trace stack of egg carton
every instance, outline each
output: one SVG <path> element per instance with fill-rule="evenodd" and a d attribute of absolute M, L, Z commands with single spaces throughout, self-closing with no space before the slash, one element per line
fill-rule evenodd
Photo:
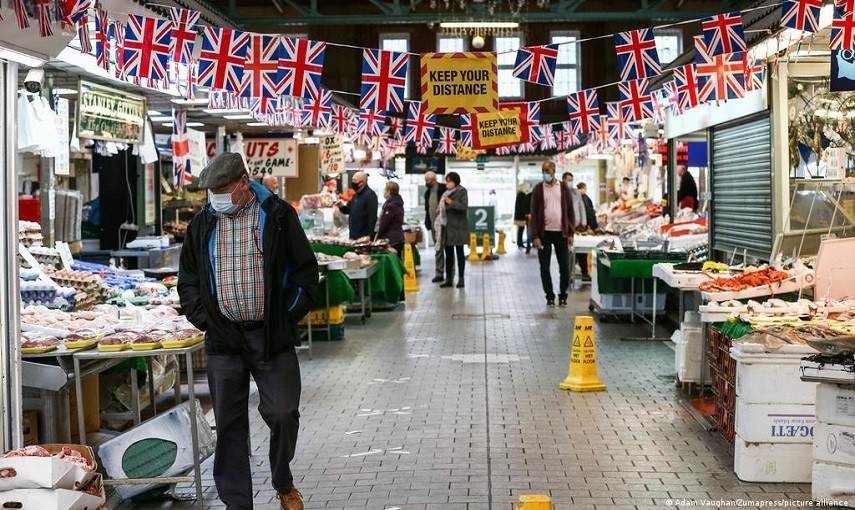
<path fill-rule="evenodd" d="M 817 387 L 816 402 L 816 414 L 817 422 L 814 429 L 812 491 L 813 500 L 821 502 L 832 502 L 839 506 L 855 507 L 855 384 L 838 384 L 821 382 Z"/>

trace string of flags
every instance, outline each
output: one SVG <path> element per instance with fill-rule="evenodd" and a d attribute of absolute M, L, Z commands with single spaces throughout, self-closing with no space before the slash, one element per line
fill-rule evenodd
<path fill-rule="evenodd" d="M 256 119 L 270 124 L 322 128 L 375 145 L 398 149 L 408 142 L 444 154 L 454 154 L 459 146 L 471 147 L 475 124 L 469 115 L 460 115 L 461 129 L 438 127 L 435 116 L 427 114 L 420 101 L 408 101 L 405 96 L 411 54 L 363 48 L 358 111 L 332 102 L 332 92 L 321 85 L 327 42 L 199 25 L 199 12 L 171 6 L 167 19 L 130 14 L 121 21 L 113 19 L 92 0 L 35 0 L 40 34 L 49 37 L 53 20 L 78 32 L 83 52 L 94 53 L 99 66 L 130 82 L 160 89 L 183 83 L 185 98 L 195 97 L 196 86 L 208 87 L 210 107 L 250 109 Z M 613 34 L 620 77 L 620 101 L 607 104 L 602 114 L 596 90 L 613 84 L 578 91 L 566 96 L 568 118 L 554 125 L 540 126 L 539 102 L 501 103 L 499 109 L 520 108 L 525 140 L 515 147 L 502 148 L 502 152 L 565 149 L 585 138 L 600 148 L 616 145 L 633 134 L 633 125 L 646 121 L 663 122 L 666 110 L 676 117 L 704 103 L 732 100 L 763 86 L 765 65 L 749 56 L 741 14 L 757 8 L 714 15 L 700 20 L 704 34 L 695 38 L 696 62 L 663 72 L 674 72 L 661 91 L 650 92 L 648 80 L 663 74 L 655 45 L 654 27 Z M 513 77 L 547 87 L 554 84 L 560 44 L 523 47 L 517 50 Z M 823 0 L 782 0 L 780 25 L 810 33 L 817 32 Z M 835 0 L 830 49 L 855 50 L 855 0 Z M 29 18 L 22 0 L 12 0 L 20 29 L 29 27 Z M 91 15 L 95 21 L 95 48 L 89 44 L 88 25 Z"/>

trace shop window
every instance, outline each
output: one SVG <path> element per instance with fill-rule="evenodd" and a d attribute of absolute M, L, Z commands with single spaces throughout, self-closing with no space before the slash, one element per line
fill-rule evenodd
<path fill-rule="evenodd" d="M 551 44 L 560 44 L 552 92 L 552 96 L 563 96 L 578 91 L 580 87 L 580 74 L 579 67 L 580 57 L 579 53 L 580 47 L 576 42 L 579 38 L 579 32 L 552 32 L 550 40 Z"/>
<path fill-rule="evenodd" d="M 654 36 L 656 45 L 657 53 L 660 63 L 663 67 L 669 64 L 677 58 L 682 52 L 682 32 L 679 30 L 657 30 Z"/>
<path fill-rule="evenodd" d="M 498 55 L 498 70 L 499 92 L 500 98 L 506 98 L 521 99 L 523 96 L 523 81 L 513 76 L 513 71 L 516 59 L 516 52 L 522 45 L 522 36 L 517 36 L 495 37 L 495 50 Z"/>
<path fill-rule="evenodd" d="M 466 39 L 463 37 L 443 35 L 439 35 L 437 38 L 437 52 L 443 53 L 466 52 Z"/>
<path fill-rule="evenodd" d="M 409 34 L 380 34 L 380 49 L 386 51 L 392 51 L 402 53 L 409 53 Z M 408 70 L 405 88 L 405 98 L 410 99 L 410 76 L 413 71 L 413 63 L 411 60 Z"/>

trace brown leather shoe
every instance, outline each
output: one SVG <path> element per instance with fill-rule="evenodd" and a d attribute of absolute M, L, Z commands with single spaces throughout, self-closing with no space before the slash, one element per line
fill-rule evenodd
<path fill-rule="evenodd" d="M 282 510 L 303 510 L 304 508 L 302 499 L 302 495 L 296 488 L 292 488 L 288 493 L 278 493 L 279 498 Z"/>

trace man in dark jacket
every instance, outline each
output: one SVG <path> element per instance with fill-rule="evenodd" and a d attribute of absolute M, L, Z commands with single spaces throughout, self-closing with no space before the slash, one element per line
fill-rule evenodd
<path fill-rule="evenodd" d="M 517 241 L 518 249 L 523 249 L 525 244 L 526 253 L 530 253 L 531 247 L 531 241 L 529 236 L 526 236 L 526 231 L 528 228 L 531 204 L 531 195 L 523 189 L 529 185 L 527 183 L 518 190 L 515 202 L 514 217 L 514 223 L 517 228 Z M 524 237 L 528 237 L 527 242 L 524 242 Z"/>
<path fill-rule="evenodd" d="M 444 282 L 445 260 L 444 249 L 441 245 L 441 240 L 437 238 L 437 233 L 434 223 L 437 218 L 440 200 L 446 190 L 445 184 L 438 181 L 436 173 L 432 171 L 428 171 L 424 177 L 426 188 L 424 196 L 424 201 L 426 213 L 426 227 L 431 233 L 435 248 L 435 275 L 431 282 L 438 283 Z"/>
<path fill-rule="evenodd" d="M 587 194 L 587 187 L 585 183 L 579 183 L 577 187 L 582 204 L 586 214 L 586 224 L 580 226 L 586 229 L 596 230 L 598 227 L 598 223 L 596 217 L 596 212 L 591 199 Z M 582 276 L 585 278 L 589 277 L 588 264 L 588 254 L 584 253 L 577 253 L 576 260 L 580 268 Z"/>
<path fill-rule="evenodd" d="M 375 192 L 367 184 L 367 174 L 361 171 L 355 173 L 351 180 L 351 184 L 356 193 L 346 205 L 342 200 L 337 203 L 341 212 L 348 215 L 349 233 L 350 239 L 354 240 L 364 237 L 374 237 L 377 222 L 378 200 Z"/>
<path fill-rule="evenodd" d="M 216 158 L 201 173 L 199 186 L 209 190 L 209 205 L 195 216 L 189 224 L 180 259 L 178 292 L 185 315 L 197 327 L 205 332 L 208 357 L 208 377 L 217 429 L 217 441 L 213 473 L 220 498 L 229 510 L 252 508 L 253 491 L 247 439 L 249 432 L 248 413 L 250 374 L 257 383 L 260 399 L 259 410 L 271 433 L 270 454 L 272 481 L 284 510 L 303 510 L 302 497 L 294 486 L 289 464 L 294 456 L 299 425 L 300 375 L 295 347 L 301 343 L 296 324 L 312 307 L 318 284 L 318 265 L 295 210 L 257 182 L 250 182 L 242 156 L 225 152 Z"/>
<path fill-rule="evenodd" d="M 681 209 L 689 208 L 696 212 L 698 207 L 698 191 L 696 183 L 693 177 L 684 165 L 677 166 L 677 172 L 680 179 L 679 187 L 677 193 L 678 207 Z"/>
<path fill-rule="evenodd" d="M 570 281 L 569 265 L 570 261 L 569 246 L 572 242 L 575 221 L 570 190 L 555 177 L 555 164 L 550 160 L 542 165 L 543 182 L 537 184 L 532 192 L 531 211 L 531 229 L 533 242 L 538 251 L 542 284 L 549 308 L 555 306 L 555 295 L 550 270 L 551 258 L 553 247 L 556 253 L 560 275 L 559 306 L 567 306 L 567 293 Z"/>

